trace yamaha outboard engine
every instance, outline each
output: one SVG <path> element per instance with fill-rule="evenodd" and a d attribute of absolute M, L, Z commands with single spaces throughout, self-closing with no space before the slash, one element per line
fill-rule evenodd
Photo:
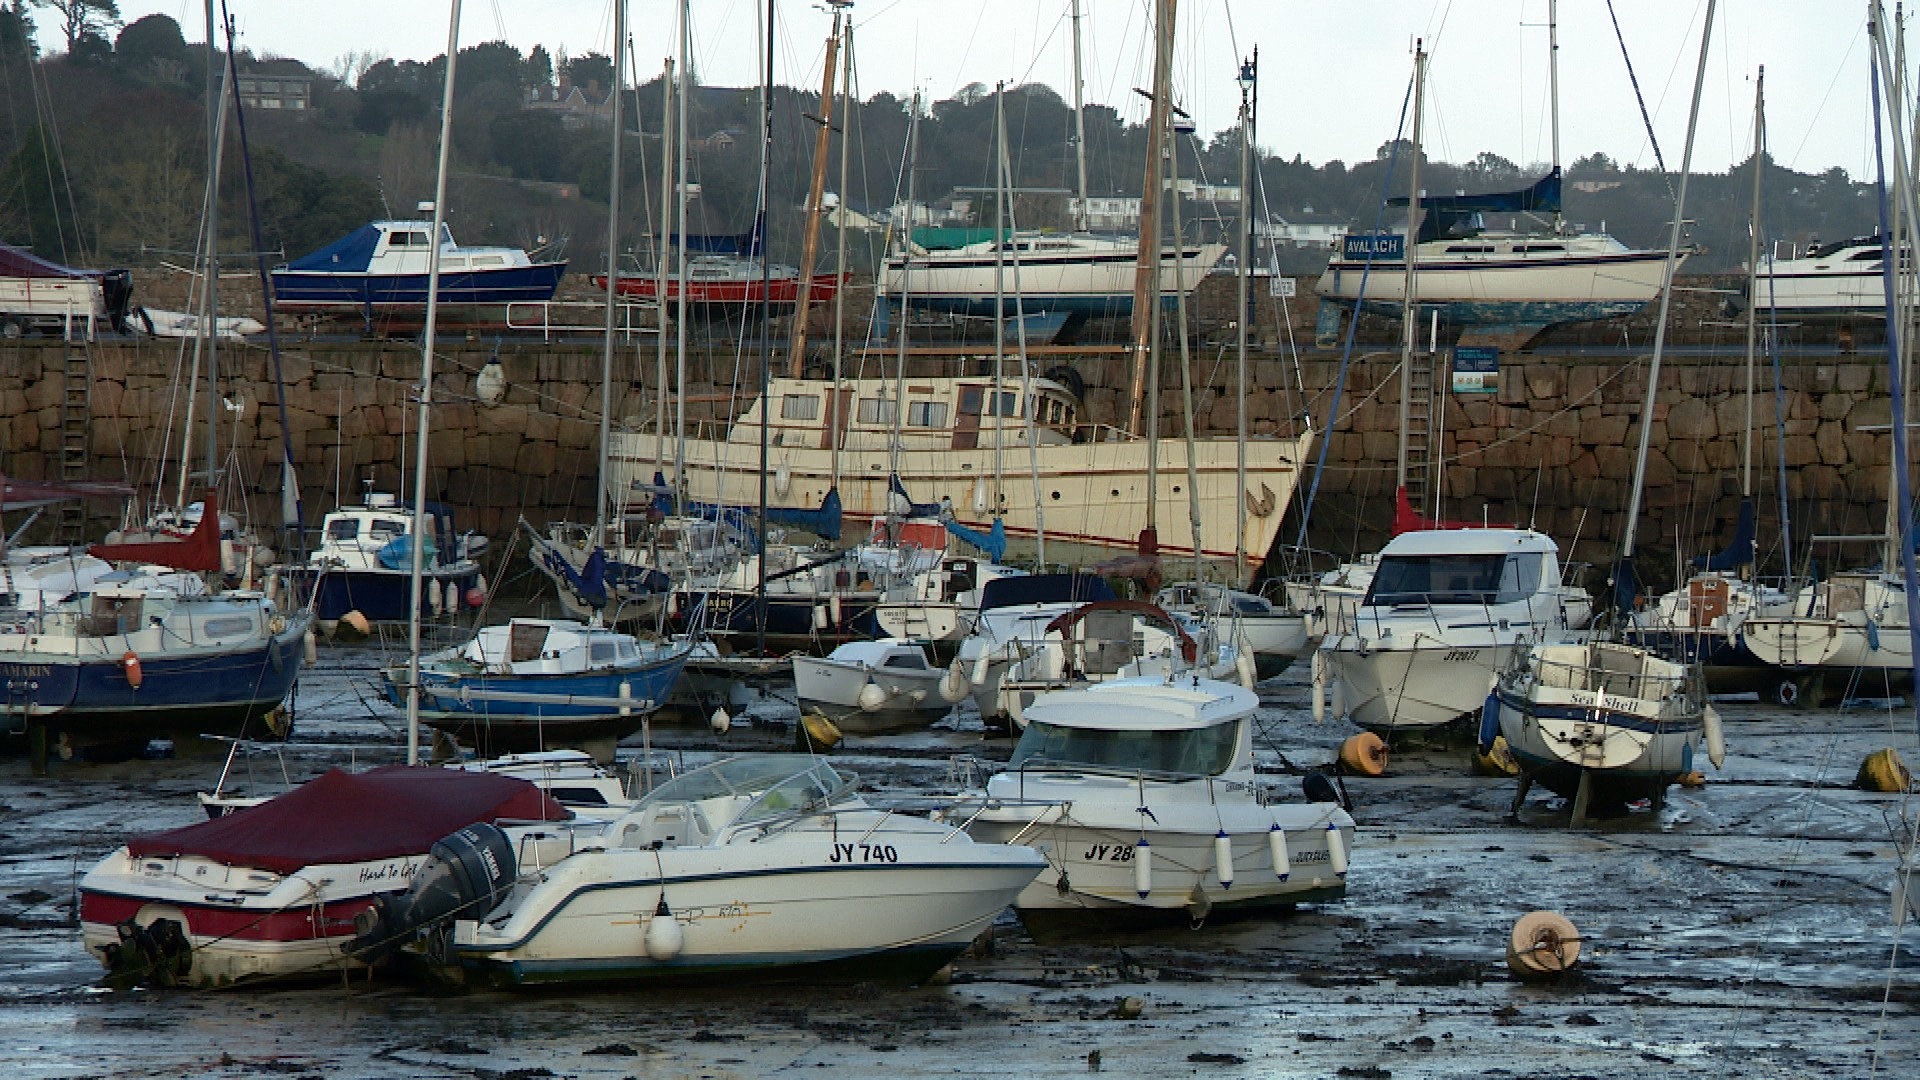
<path fill-rule="evenodd" d="M 470 825 L 435 843 L 405 894 L 380 896 L 375 907 L 356 919 L 357 937 L 349 944 L 347 952 L 371 964 L 413 937 L 416 931 L 450 918 L 479 918 L 501 903 L 518 873 L 511 841 L 499 827 L 485 823 Z"/>

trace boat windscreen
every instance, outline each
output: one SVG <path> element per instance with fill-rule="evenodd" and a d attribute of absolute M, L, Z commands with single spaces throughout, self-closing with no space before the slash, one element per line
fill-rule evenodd
<path fill-rule="evenodd" d="M 1364 604 L 1368 606 L 1391 606 L 1401 604 L 1502 604 L 1522 601 L 1539 590 L 1543 574 L 1541 553 L 1503 555 L 1498 553 L 1477 553 L 1424 556 L 1389 556 L 1381 559 Z"/>
<path fill-rule="evenodd" d="M 1096 771 L 1191 776 L 1218 776 L 1233 763 L 1238 738 L 1239 723 L 1217 724 L 1203 728 L 1172 730 L 1118 730 L 1071 727 L 1035 721 L 1024 731 L 1008 765 L 1013 769 L 1053 766 L 1085 767 Z"/>

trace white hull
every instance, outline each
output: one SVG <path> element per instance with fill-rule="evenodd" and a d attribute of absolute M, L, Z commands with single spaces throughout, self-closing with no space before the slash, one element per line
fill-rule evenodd
<path fill-rule="evenodd" d="M 904 672 L 823 658 L 794 656 L 793 663 L 796 694 L 802 711 L 817 710 L 833 720 L 842 731 L 852 734 L 872 734 L 927 726 L 949 713 L 953 705 L 940 695 L 940 683 L 947 675 L 943 668 Z M 863 692 L 869 684 L 878 688 L 878 705 L 870 708 L 861 702 Z"/>
<path fill-rule="evenodd" d="M 1666 252 L 1630 250 L 1606 236 L 1535 237 L 1492 233 L 1472 239 L 1431 241 L 1420 245 L 1415 256 L 1415 304 L 1438 311 L 1446 321 L 1461 323 L 1550 323 L 1603 318 L 1637 312 L 1657 296 L 1665 274 Z M 1321 297 L 1350 305 L 1360 301 L 1364 277 L 1366 307 L 1395 317 L 1401 314 L 1406 294 L 1405 264 L 1400 258 L 1366 260 L 1353 257 L 1336 257 L 1321 277 L 1316 290 Z"/>
<path fill-rule="evenodd" d="M 1093 315 L 1117 307 L 1131 311 L 1138 257 L 1137 242 L 1060 237 L 1021 240 L 1022 251 L 1008 253 L 997 270 L 993 243 L 975 244 L 966 248 L 915 255 L 908 263 L 895 256 L 886 261 L 882 296 L 920 306 L 946 310 L 969 310 L 985 305 L 989 311 L 998 292 L 1005 295 L 1006 311 L 1014 311 L 1016 302 L 1026 311 L 1081 310 Z M 1226 252 L 1224 245 L 1211 244 L 1163 253 L 1158 290 L 1162 296 L 1191 292 Z M 1033 245 L 1061 245 L 1062 250 L 1033 250 Z M 996 290 L 996 272 L 1002 285 Z"/>
<path fill-rule="evenodd" d="M 1385 733 L 1441 727 L 1481 708 L 1497 672 L 1505 668 L 1525 644 L 1467 646 L 1431 639 L 1405 647 L 1378 647 L 1365 651 L 1337 646 L 1326 649 L 1330 677 L 1341 683 L 1335 694 L 1345 702 L 1351 722 L 1365 729 Z"/>
<path fill-rule="evenodd" d="M 1742 641 L 1759 661 L 1789 671 L 1823 670 L 1847 675 L 1867 671 L 1910 677 L 1913 669 L 1913 653 L 1903 585 L 1898 580 L 1854 574 L 1837 575 L 1817 587 L 1810 615 L 1752 615 L 1738 626 Z M 1806 601 L 1796 602 L 1804 609 Z"/>

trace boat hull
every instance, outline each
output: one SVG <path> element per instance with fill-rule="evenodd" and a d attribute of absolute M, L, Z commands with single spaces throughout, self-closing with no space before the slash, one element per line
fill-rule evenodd
<path fill-rule="evenodd" d="M 421 668 L 421 723 L 489 752 L 535 750 L 592 740 L 618 739 L 641 729 L 646 717 L 666 702 L 682 673 L 688 652 L 684 649 L 667 660 L 634 668 L 567 674 L 507 675 L 453 672 Z M 389 697 L 403 705 L 407 669 L 403 665 L 385 672 Z M 492 692 L 545 697 L 546 701 L 494 700 L 479 696 Z M 608 708 L 605 699 L 632 699 L 629 709 Z"/>
<path fill-rule="evenodd" d="M 802 711 L 814 710 L 828 716 L 842 732 L 850 734 L 879 734 L 927 727 L 951 711 L 952 705 L 940 696 L 939 685 L 947 673 L 941 668 L 907 672 L 836 662 L 826 658 L 795 657 L 793 663 L 795 690 Z M 860 703 L 861 692 L 870 681 L 884 693 L 884 702 L 871 710 Z"/>
<path fill-rule="evenodd" d="M 277 307 L 284 311 L 313 311 L 347 309 L 382 309 L 398 307 L 424 307 L 428 297 L 428 275 L 424 273 L 392 274 L 279 270 L 271 274 Z M 566 269 L 566 262 L 550 262 L 501 269 L 442 273 L 439 284 L 438 302 L 448 305 L 498 304 L 551 300 Z"/>
<path fill-rule="evenodd" d="M 1663 281 L 1667 256 L 1664 251 L 1619 251 L 1559 258 L 1418 259 L 1415 288 L 1420 319 L 1435 314 L 1452 325 L 1551 325 L 1631 315 L 1645 308 L 1657 295 Z M 1323 300 L 1350 308 L 1358 304 L 1366 313 L 1398 318 L 1404 313 L 1406 286 L 1403 260 L 1373 260 L 1370 269 L 1362 261 L 1336 259 L 1322 275 L 1316 289 Z M 1363 276 L 1366 296 L 1360 296 Z"/>
<path fill-rule="evenodd" d="M 409 621 L 413 587 L 409 571 L 403 570 L 295 567 L 289 570 L 287 577 L 302 605 L 310 605 L 317 618 L 330 624 L 354 610 L 373 623 L 403 623 Z M 458 610 L 468 592 L 478 584 L 481 569 L 469 560 L 457 563 L 430 567 L 423 572 L 420 610 L 421 618 L 432 619 Z"/>
<path fill-rule="evenodd" d="M 1505 668 L 1524 645 L 1423 643 L 1410 647 L 1380 648 L 1344 647 L 1345 638 L 1332 638 L 1324 649 L 1331 680 L 1338 680 L 1337 692 L 1345 702 L 1350 720 L 1362 728 L 1385 735 L 1443 727 L 1480 708 L 1497 672 Z"/>
<path fill-rule="evenodd" d="M 1133 250 L 1105 250 L 1100 252 L 1020 256 L 1017 269 L 1011 261 L 997 263 L 993 253 L 945 254 L 917 258 L 905 264 L 897 257 L 888 260 L 884 273 L 884 298 L 896 307 L 903 301 L 913 309 L 971 316 L 1048 312 L 1090 318 L 1126 318 L 1132 315 L 1138 252 Z M 1174 303 L 1174 293 L 1190 293 L 1224 253 L 1223 245 L 1204 245 L 1181 252 L 1163 252 L 1159 287 L 1165 303 Z M 996 271 L 1004 287 L 996 290 Z"/>
<path fill-rule="evenodd" d="M 687 306 L 698 314 L 710 315 L 720 311 L 734 311 L 769 304 L 775 308 L 791 309 L 797 306 L 800 282 L 796 276 L 775 276 L 770 282 L 759 277 L 723 280 L 688 280 L 685 292 Z M 661 299 L 670 309 L 678 305 L 682 292 L 680 279 L 670 276 L 663 291 L 657 278 L 650 276 L 620 275 L 615 286 L 617 294 L 650 300 Z M 841 285 L 841 275 L 828 273 L 814 276 L 809 287 L 809 308 L 830 302 Z M 606 279 L 604 273 L 591 279 L 596 288 L 604 289 Z"/>

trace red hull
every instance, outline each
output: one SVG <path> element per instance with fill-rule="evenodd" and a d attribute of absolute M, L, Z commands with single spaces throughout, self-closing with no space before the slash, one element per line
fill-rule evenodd
<path fill-rule="evenodd" d="M 773 305 L 790 307 L 796 304 L 800 283 L 798 278 L 775 278 L 771 282 L 761 279 L 687 282 L 687 303 L 692 306 L 734 306 L 757 305 L 770 301 Z M 652 300 L 660 293 L 657 279 L 651 276 L 621 275 L 616 279 L 615 288 L 620 295 Z M 840 274 L 823 274 L 813 277 L 809 297 L 809 307 L 831 301 L 841 282 Z M 680 281 L 676 278 L 668 278 L 665 300 L 668 304 L 678 303 L 680 294 Z M 605 289 L 606 275 L 596 275 L 591 279 L 596 289 Z"/>
<path fill-rule="evenodd" d="M 111 927 L 134 917 L 147 904 L 159 904 L 179 910 L 189 925 L 183 928 L 193 938 L 215 938 L 235 941 L 284 943 L 320 941 L 343 941 L 354 937 L 354 915 L 374 905 L 375 893 L 288 910 L 276 911 L 183 904 L 166 898 L 142 898 L 82 890 L 80 921 Z"/>

